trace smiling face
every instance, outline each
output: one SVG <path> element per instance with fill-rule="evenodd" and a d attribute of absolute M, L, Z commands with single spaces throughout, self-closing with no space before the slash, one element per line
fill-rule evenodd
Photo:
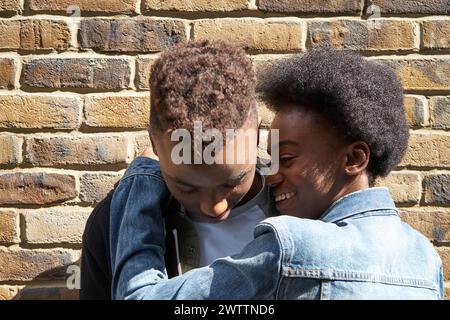
<path fill-rule="evenodd" d="M 277 113 L 270 129 L 279 129 L 279 157 L 280 164 L 278 173 L 267 178 L 267 183 L 271 188 L 276 201 L 276 206 L 280 213 L 313 219 L 318 219 L 326 209 L 343 195 L 348 176 L 345 171 L 348 163 L 347 155 L 349 143 L 339 135 L 335 129 L 319 116 L 315 114 L 307 108 L 303 109 L 286 107 Z"/>

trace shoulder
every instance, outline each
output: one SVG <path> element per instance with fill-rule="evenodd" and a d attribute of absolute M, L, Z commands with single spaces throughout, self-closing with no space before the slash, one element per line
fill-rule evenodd
<path fill-rule="evenodd" d="M 125 172 L 123 178 L 120 180 L 124 181 L 123 180 L 138 176 L 143 176 L 152 177 L 157 180 L 163 181 L 162 173 L 161 173 L 159 161 L 143 156 L 140 156 L 135 159 L 132 162 Z"/>
<path fill-rule="evenodd" d="M 106 240 L 101 238 L 108 235 L 109 231 L 109 222 L 110 210 L 111 202 L 114 190 L 113 188 L 108 194 L 102 201 L 98 203 L 91 213 L 87 220 L 84 231 L 83 236 L 83 246 L 91 246 L 98 242 L 106 242 L 98 240 Z"/>

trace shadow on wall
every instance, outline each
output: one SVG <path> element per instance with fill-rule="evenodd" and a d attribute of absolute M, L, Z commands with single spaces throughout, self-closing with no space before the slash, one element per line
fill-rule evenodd
<path fill-rule="evenodd" d="M 72 273 L 67 273 L 69 265 L 47 270 L 35 277 L 31 283 L 22 287 L 20 287 L 17 293 L 12 300 L 79 300 L 79 289 L 74 285 L 76 281 L 75 277 L 80 275 Z M 79 270 L 80 260 L 74 262 L 75 270 Z M 79 284 L 79 277 L 78 282 Z"/>

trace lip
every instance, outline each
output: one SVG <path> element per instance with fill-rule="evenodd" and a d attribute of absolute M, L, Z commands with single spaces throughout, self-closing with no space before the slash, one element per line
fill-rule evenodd
<path fill-rule="evenodd" d="M 227 219 L 231 211 L 232 210 L 228 210 L 218 216 L 213 217 L 209 217 L 215 222 L 219 222 L 223 221 Z"/>

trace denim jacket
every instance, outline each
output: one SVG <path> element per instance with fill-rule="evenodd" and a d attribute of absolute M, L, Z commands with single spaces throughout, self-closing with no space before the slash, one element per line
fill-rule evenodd
<path fill-rule="evenodd" d="M 428 239 L 400 220 L 391 196 L 386 188 L 371 188 L 350 194 L 337 201 L 317 220 L 304 219 L 287 216 L 270 217 L 257 225 L 254 232 L 254 239 L 239 254 L 219 259 L 208 266 L 191 270 L 181 276 L 168 279 L 164 261 L 165 229 L 162 211 L 170 196 L 162 177 L 157 160 L 146 159 L 141 174 L 126 174 L 115 191 L 111 202 L 110 239 L 112 271 L 112 299 L 443 299 L 443 273 L 441 260 Z"/>

